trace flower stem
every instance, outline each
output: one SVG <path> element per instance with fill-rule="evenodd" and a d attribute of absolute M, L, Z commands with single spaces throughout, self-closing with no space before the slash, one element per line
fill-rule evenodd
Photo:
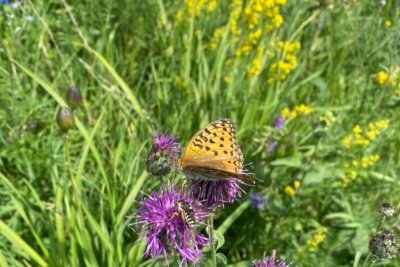
<path fill-rule="evenodd" d="M 211 251 L 212 265 L 213 267 L 217 267 L 216 256 L 216 250 L 215 246 L 214 233 L 213 216 L 211 216 L 209 220 L 209 226 L 211 242 Z"/>

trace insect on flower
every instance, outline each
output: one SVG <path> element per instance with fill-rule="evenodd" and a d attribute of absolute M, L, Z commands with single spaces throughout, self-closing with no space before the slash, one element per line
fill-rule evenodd
<path fill-rule="evenodd" d="M 249 173 L 243 169 L 243 155 L 237 143 L 236 127 L 230 119 L 221 119 L 207 125 L 192 137 L 184 153 L 183 157 L 175 160 L 174 164 L 187 175 L 190 179 L 196 179 L 218 181 L 223 181 L 235 178 L 246 184 L 253 185 L 254 181 Z"/>
<path fill-rule="evenodd" d="M 186 222 L 188 226 L 193 227 L 197 226 L 198 224 L 197 217 L 196 219 L 196 214 L 192 207 L 191 207 L 189 203 L 185 202 L 185 200 L 179 200 L 177 203 L 178 212 L 179 212 L 181 217 L 184 222 Z"/>

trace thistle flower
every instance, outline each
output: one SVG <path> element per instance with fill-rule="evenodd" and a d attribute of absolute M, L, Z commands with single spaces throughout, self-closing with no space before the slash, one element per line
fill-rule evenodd
<path fill-rule="evenodd" d="M 140 207 L 136 216 L 139 220 L 136 224 L 140 225 L 142 229 L 140 234 L 142 239 L 146 240 L 147 244 L 144 256 L 150 256 L 155 260 L 162 254 L 166 260 L 171 253 L 180 255 L 181 259 L 181 265 L 185 266 L 188 262 L 193 263 L 199 262 L 203 256 L 202 252 L 200 247 L 205 246 L 209 244 L 209 239 L 195 229 L 195 227 L 188 223 L 185 216 L 187 211 L 191 213 L 197 222 L 201 222 L 207 217 L 211 215 L 211 212 L 203 209 L 196 205 L 195 200 L 186 194 L 179 193 L 175 186 L 167 186 L 162 188 L 161 193 L 154 192 L 147 196 L 139 203 Z M 182 214 L 179 203 L 185 202 L 186 212 Z"/>
<path fill-rule="evenodd" d="M 251 203 L 252 208 L 257 210 L 260 211 L 264 209 L 267 202 L 267 200 L 263 195 L 257 194 L 253 194 L 250 196 L 252 203 L 252 205 Z"/>
<path fill-rule="evenodd" d="M 253 267 L 288 267 L 291 265 L 285 263 L 284 259 L 280 260 L 282 261 L 277 262 L 275 256 L 276 251 L 273 251 L 273 252 L 270 258 L 269 258 L 264 255 L 263 258 L 264 259 L 253 261 L 252 266 Z"/>
<path fill-rule="evenodd" d="M 179 152 L 179 145 L 174 142 L 175 140 L 174 136 L 172 135 L 168 137 L 164 134 L 159 135 L 153 128 L 153 133 L 154 141 L 153 145 L 148 154 L 145 163 L 147 172 L 152 175 L 158 176 L 162 176 L 167 174 L 171 171 L 173 164 L 173 159 L 177 157 L 177 153 Z"/>
<path fill-rule="evenodd" d="M 383 202 L 379 208 L 379 213 L 384 217 L 392 217 L 395 211 L 393 207 L 390 203 L 385 202 L 384 204 Z"/>
<path fill-rule="evenodd" d="M 369 249 L 374 257 L 375 260 L 386 260 L 390 259 L 395 258 L 398 252 L 397 244 L 396 239 L 396 235 L 392 231 L 383 229 L 385 230 L 378 231 L 370 240 L 369 243 Z"/>
<path fill-rule="evenodd" d="M 215 181 L 213 180 L 193 179 L 189 179 L 188 188 L 192 197 L 200 201 L 203 206 L 210 208 L 214 208 L 218 206 L 224 206 L 225 204 L 234 202 L 236 198 L 240 197 L 243 192 L 244 192 L 240 186 L 241 180 L 234 178 L 229 178 L 231 179 Z"/>

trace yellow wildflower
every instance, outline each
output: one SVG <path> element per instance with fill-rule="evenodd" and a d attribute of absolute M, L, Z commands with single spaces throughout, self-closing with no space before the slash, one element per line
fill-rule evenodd
<path fill-rule="evenodd" d="M 284 192 L 288 195 L 292 197 L 294 197 L 296 193 L 292 186 L 288 185 L 290 186 L 286 186 L 284 190 Z"/>
<path fill-rule="evenodd" d="M 221 28 L 217 28 L 214 32 L 210 42 L 210 46 L 211 50 L 215 50 L 219 41 L 224 34 L 225 32 L 225 27 L 219 27 Z"/>
<path fill-rule="evenodd" d="M 348 178 L 352 180 L 354 180 L 357 176 L 357 172 L 353 171 L 352 171 L 348 174 Z"/>
<path fill-rule="evenodd" d="M 247 76 L 248 80 L 250 80 L 257 76 L 259 76 L 262 70 L 262 59 L 263 61 L 262 54 L 262 48 L 260 48 L 254 60 L 252 61 L 251 66 L 248 70 L 247 72 Z"/>
<path fill-rule="evenodd" d="M 242 0 L 233 0 L 231 5 L 230 20 L 230 32 L 234 35 L 240 35 L 241 31 L 238 29 L 237 22 L 240 17 L 242 9 L 242 4 L 243 6 Z"/>
<path fill-rule="evenodd" d="M 313 239 L 305 241 L 307 246 L 309 251 L 315 251 L 318 246 L 325 240 L 326 236 L 326 230 L 321 228 L 322 229 L 318 229 L 316 233 L 314 234 Z"/>
<path fill-rule="evenodd" d="M 183 18 L 183 12 L 184 11 L 180 10 L 175 14 L 174 24 L 175 26 L 178 25 L 182 22 Z"/>
<path fill-rule="evenodd" d="M 352 143 L 352 139 L 351 136 L 347 136 L 342 139 L 342 144 L 345 148 L 349 149 L 350 148 Z"/>
<path fill-rule="evenodd" d="M 217 6 L 217 0 L 212 0 L 207 4 L 206 11 L 208 12 L 212 12 Z"/>
<path fill-rule="evenodd" d="M 354 126 L 352 130 L 353 132 L 353 133 L 357 135 L 357 134 L 361 134 L 362 133 L 362 129 L 361 128 L 358 124 Z"/>
<path fill-rule="evenodd" d="M 299 114 L 295 111 L 291 111 L 289 115 L 289 119 L 295 119 L 298 115 Z"/>
<path fill-rule="evenodd" d="M 382 120 L 375 122 L 376 127 L 379 129 L 387 129 L 389 127 L 390 121 L 387 119 L 383 119 L 385 120 Z"/>
<path fill-rule="evenodd" d="M 296 188 L 296 189 L 300 187 L 301 184 L 300 181 L 295 181 L 294 184 L 294 188 Z"/>
<path fill-rule="evenodd" d="M 387 72 L 381 71 L 377 73 L 376 78 L 376 82 L 380 85 L 386 85 L 389 79 L 389 74 Z"/>
<path fill-rule="evenodd" d="M 304 104 L 299 104 L 301 105 L 295 106 L 295 108 L 296 112 L 304 115 L 308 115 L 313 112 L 313 109 L 311 107 Z"/>
<path fill-rule="evenodd" d="M 224 75 L 223 80 L 226 84 L 231 84 L 232 82 L 232 81 L 231 77 L 227 76 L 225 76 Z"/>
<path fill-rule="evenodd" d="M 392 26 L 392 22 L 389 20 L 385 20 L 384 25 L 386 26 L 384 27 L 390 28 Z"/>
<path fill-rule="evenodd" d="M 288 118 L 290 113 L 290 109 L 286 107 L 281 111 L 281 116 L 284 120 Z"/>

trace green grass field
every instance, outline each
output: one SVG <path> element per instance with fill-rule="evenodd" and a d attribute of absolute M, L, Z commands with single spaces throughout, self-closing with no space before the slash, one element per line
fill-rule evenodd
<path fill-rule="evenodd" d="M 152 192 L 160 192 L 162 186 L 175 181 L 180 189 L 186 178 L 178 169 L 162 177 L 148 175 L 145 166 L 146 156 L 153 143 L 152 129 L 173 135 L 184 149 L 193 135 L 207 124 L 221 118 L 230 118 L 237 125 L 239 142 L 247 169 L 255 175 L 256 186 L 241 185 L 245 193 L 230 204 L 214 209 L 213 232 L 199 226 L 198 231 L 214 236 L 216 252 L 208 247 L 203 249 L 204 261 L 189 266 L 251 266 L 252 261 L 276 252 L 277 258 L 298 267 L 319 266 L 400 266 L 395 247 L 400 225 L 398 210 L 400 203 L 400 29 L 399 25 L 400 9 L 398 1 L 355 1 L 216 0 L 82 1 L 3 1 L 0 8 L 0 266 L 167 266 L 180 266 L 180 256 L 170 250 L 167 259 L 145 257 L 146 239 L 139 239 L 140 231 L 135 229 L 140 201 Z M 84 103 L 73 111 L 76 126 L 65 134 L 55 120 L 60 107 L 67 107 L 66 92 L 72 86 L 79 86 Z M 394 207 L 394 216 L 383 217 L 378 210 L 385 201 Z M 376 232 L 383 239 L 377 256 L 370 243 Z M 263 207 L 253 208 L 252 201 L 255 195 L 267 202 Z"/>

